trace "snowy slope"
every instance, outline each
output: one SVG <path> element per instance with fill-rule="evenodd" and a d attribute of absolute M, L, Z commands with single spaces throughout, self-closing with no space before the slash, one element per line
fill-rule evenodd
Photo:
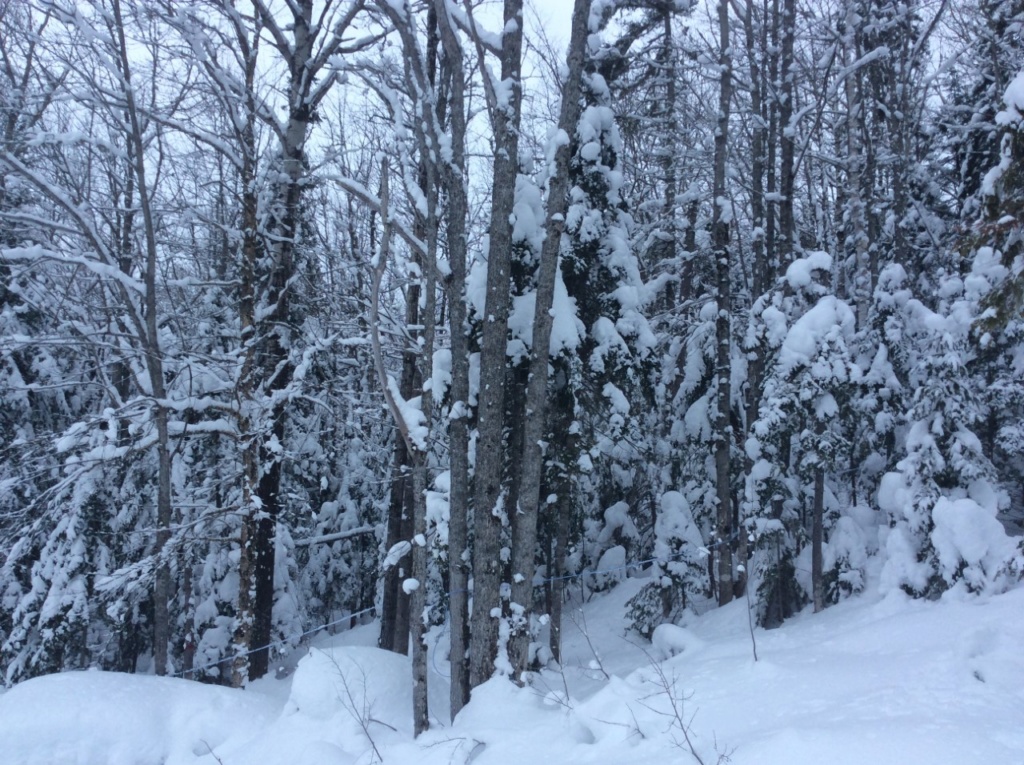
<path fill-rule="evenodd" d="M 0 764 L 63 763 L 309 765 L 386 763 L 436 765 L 473 761 L 475 765 L 546 762 L 610 765 L 649 761 L 696 762 L 689 747 L 708 765 L 726 754 L 734 765 L 849 764 L 1020 765 L 1024 753 L 1024 588 L 986 600 L 913 601 L 900 594 L 847 601 L 816 616 L 805 612 L 775 631 L 756 630 L 758 661 L 754 661 L 745 603 L 740 601 L 658 634 L 654 645 L 623 635 L 622 606 L 641 583 L 630 580 L 582 610 L 572 608 L 562 672 L 542 672 L 532 688 L 520 689 L 499 678 L 483 686 L 453 726 L 439 725 L 415 742 L 410 735 L 411 698 L 407 659 L 372 649 L 374 625 L 320 641 L 289 678 L 262 680 L 244 693 L 170 679 L 88 672 L 47 677 L 20 684 L 0 697 Z M 431 662 L 434 712 L 444 717 L 446 663 L 436 656 Z M 445 635 L 432 634 L 443 653 Z"/>

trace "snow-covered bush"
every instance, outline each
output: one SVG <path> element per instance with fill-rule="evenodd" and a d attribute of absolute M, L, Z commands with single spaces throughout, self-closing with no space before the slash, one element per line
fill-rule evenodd
<path fill-rule="evenodd" d="M 710 594 L 706 561 L 708 553 L 685 496 L 677 491 L 669 491 L 662 494 L 655 530 L 655 562 L 652 573 L 652 580 L 627 603 L 628 619 L 632 630 L 649 639 L 658 625 L 677 621 L 686 607 L 696 598 L 706 598 Z"/>
<path fill-rule="evenodd" d="M 912 357 L 909 373 L 913 399 L 907 416 L 910 424 L 904 445 L 905 455 L 892 471 L 883 477 L 878 494 L 879 507 L 888 514 L 890 528 L 884 530 L 887 558 L 882 574 L 882 589 L 899 587 L 916 596 L 937 597 L 960 582 L 972 593 L 1005 587 L 1004 573 L 1013 568 L 1011 548 L 995 515 L 1008 498 L 998 487 L 997 473 L 978 435 L 988 416 L 985 399 L 975 390 L 980 381 L 970 373 L 973 356 L 970 340 L 971 325 L 992 285 L 992 273 L 981 256 L 967 278 L 948 274 L 941 283 L 935 311 L 914 298 L 905 300 L 902 319 Z"/>
<path fill-rule="evenodd" d="M 630 551 L 635 548 L 638 540 L 638 532 L 630 513 L 629 504 L 620 500 L 604 511 L 604 522 L 596 536 L 590 556 L 595 562 L 592 575 L 588 579 L 588 585 L 594 591 L 608 590 L 625 576 L 624 566 L 630 557 Z"/>
<path fill-rule="evenodd" d="M 877 552 L 877 547 L 870 544 L 871 533 L 868 529 L 875 526 L 874 512 L 864 506 L 850 509 L 839 517 L 831 529 L 829 539 L 824 551 L 825 594 L 828 602 L 835 603 L 863 591 L 866 584 L 868 557 L 873 552 Z M 867 525 L 861 521 L 861 516 L 867 516 Z"/>

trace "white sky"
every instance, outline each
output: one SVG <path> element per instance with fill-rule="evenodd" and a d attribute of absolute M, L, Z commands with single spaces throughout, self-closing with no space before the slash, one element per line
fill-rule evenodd
<path fill-rule="evenodd" d="M 570 31 L 573 6 L 573 0 L 527 0 L 526 22 L 528 34 L 530 32 L 535 20 L 539 18 L 544 24 L 544 30 L 552 40 L 559 40 L 564 44 L 568 42 Z"/>

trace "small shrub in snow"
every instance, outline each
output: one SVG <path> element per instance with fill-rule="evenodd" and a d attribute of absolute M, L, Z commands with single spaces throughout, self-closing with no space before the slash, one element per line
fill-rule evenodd
<path fill-rule="evenodd" d="M 657 561 L 654 566 L 653 580 L 627 603 L 630 628 L 649 640 L 658 624 L 676 621 L 693 597 L 709 597 L 706 560 L 707 552 L 700 532 L 694 520 L 689 503 L 679 491 L 668 491 L 662 495 L 655 527 L 655 554 Z"/>
<path fill-rule="evenodd" d="M 825 589 L 828 602 L 835 603 L 852 595 L 859 593 L 864 590 L 868 554 L 865 533 L 853 518 L 843 516 L 838 519 L 832 530 L 831 536 L 824 552 Z"/>
<path fill-rule="evenodd" d="M 620 582 L 626 576 L 626 548 L 619 544 L 605 551 L 601 556 L 595 569 L 590 578 L 590 587 L 592 591 L 598 592 L 610 589 Z"/>
<path fill-rule="evenodd" d="M 645 639 L 651 640 L 656 628 L 660 625 L 671 621 L 675 612 L 674 599 L 671 582 L 666 583 L 664 578 L 659 578 L 647 584 L 626 603 L 626 614 L 630 629 Z"/>

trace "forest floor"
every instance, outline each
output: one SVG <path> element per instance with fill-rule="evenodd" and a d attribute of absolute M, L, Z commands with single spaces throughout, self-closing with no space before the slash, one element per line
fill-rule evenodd
<path fill-rule="evenodd" d="M 653 645 L 624 632 L 624 604 L 643 582 L 631 579 L 568 610 L 562 669 L 539 672 L 530 688 L 518 688 L 500 677 L 480 687 L 453 725 L 448 725 L 446 639 L 443 629 L 431 633 L 430 699 L 437 726 L 416 740 L 411 737 L 411 695 L 408 659 L 375 649 L 376 624 L 319 639 L 278 676 L 257 681 L 245 692 L 175 679 L 90 671 L 48 676 L 25 682 L 0 695 L 0 764 L 158 765 L 371 765 L 434 765 L 544 763 L 611 765 L 656 762 L 750 765 L 915 765 L 1024 765 L 1024 587 L 986 600 L 948 595 L 938 602 L 913 601 L 900 594 L 856 597 L 815 615 L 806 610 L 774 631 L 755 630 L 756 662 L 745 600 L 687 619 L 680 628 L 661 631 Z"/>

